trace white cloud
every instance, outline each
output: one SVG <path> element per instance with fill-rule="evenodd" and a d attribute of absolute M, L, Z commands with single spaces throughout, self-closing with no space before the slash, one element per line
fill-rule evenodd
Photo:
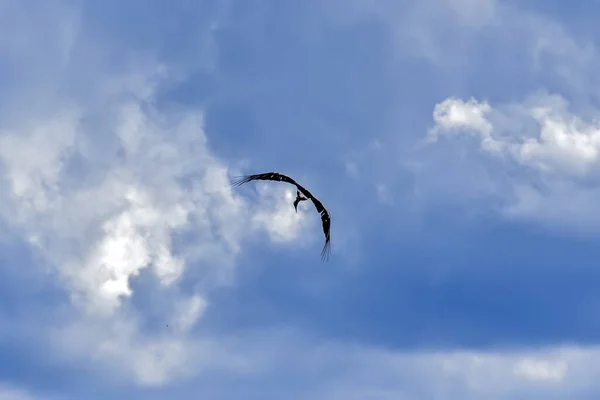
<path fill-rule="evenodd" d="M 245 355 L 219 338 L 210 338 L 190 334 L 190 329 L 202 312 L 203 299 L 196 296 L 190 299 L 176 301 L 174 320 L 167 326 L 161 324 L 162 329 L 156 332 L 144 332 L 140 327 L 140 316 L 130 312 L 122 312 L 118 315 L 107 318 L 78 318 L 60 328 L 51 331 L 51 339 L 59 351 L 54 355 L 59 360 L 70 362 L 78 360 L 92 361 L 97 371 L 101 371 L 112 379 L 129 383 L 132 379 L 137 384 L 156 387 L 182 380 L 192 378 L 205 371 L 223 370 L 228 374 L 245 373 L 250 366 Z M 180 307 L 187 302 L 187 307 Z"/>
<path fill-rule="evenodd" d="M 472 130 L 478 133 L 486 135 L 491 135 L 492 127 L 488 120 L 484 117 L 491 109 L 487 102 L 478 103 L 474 98 L 466 102 L 456 98 L 450 98 L 435 106 L 433 117 L 438 127 L 445 130 L 460 129 Z"/>
<path fill-rule="evenodd" d="M 253 217 L 253 223 L 257 226 L 264 226 L 271 240 L 275 242 L 282 242 L 294 240 L 296 245 L 299 244 L 298 240 L 301 239 L 300 243 L 312 243 L 315 236 L 312 233 L 300 238 L 301 234 L 307 232 L 308 227 L 315 227 L 315 224 L 309 224 L 309 222 L 314 222 L 315 218 L 309 218 L 306 214 L 311 213 L 318 217 L 313 205 L 310 201 L 299 202 L 297 214 L 293 208 L 293 202 L 296 196 L 296 192 L 294 188 L 285 187 L 279 187 L 272 189 L 265 185 L 259 184 L 258 190 L 262 197 L 261 202 L 267 207 L 265 211 L 258 211 Z"/>
<path fill-rule="evenodd" d="M 568 114 L 566 102 L 559 101 L 555 106 L 543 106 L 530 108 L 531 114 L 540 126 L 540 133 L 538 138 L 528 138 L 521 143 L 517 155 L 523 163 L 528 164 L 536 168 L 556 172 L 565 172 L 581 178 L 586 175 L 598 164 L 600 144 L 600 124 L 594 121 L 585 122 L 576 116 Z"/>
<path fill-rule="evenodd" d="M 435 142 L 440 135 L 456 135 L 465 134 L 473 136 L 478 139 L 483 150 L 500 156 L 504 152 L 510 155 L 521 164 L 543 171 L 569 174 L 579 177 L 585 176 L 599 159 L 600 139 L 600 124 L 593 121 L 586 122 L 568 112 L 568 103 L 560 96 L 534 96 L 527 104 L 514 106 L 508 110 L 493 110 L 487 102 L 477 102 L 474 98 L 466 102 L 456 98 L 449 98 L 435 106 L 433 114 L 435 125 L 428 135 L 429 142 Z M 532 132 L 511 136 L 510 128 L 518 123 L 514 119 L 527 119 L 536 123 L 539 134 Z M 493 126 L 486 114 L 495 120 Z M 515 112 L 519 107 L 521 112 Z"/>
<path fill-rule="evenodd" d="M 177 307 L 177 311 L 174 316 L 176 320 L 170 325 L 177 329 L 183 331 L 189 331 L 195 324 L 202 315 L 207 306 L 206 300 L 196 294 L 188 299 L 180 301 Z"/>
<path fill-rule="evenodd" d="M 447 137 L 467 151 L 470 145 L 460 139 L 460 135 L 474 138 L 479 145 L 479 154 L 487 157 L 488 174 L 482 178 L 481 185 L 493 183 L 497 185 L 497 189 L 486 193 L 502 203 L 504 212 L 511 216 L 531 217 L 580 229 L 599 228 L 600 216 L 594 205 L 600 200 L 598 196 L 600 169 L 600 125 L 595 116 L 583 118 L 573 113 L 568 102 L 562 96 L 539 94 L 526 99 L 522 104 L 508 104 L 492 107 L 487 103 L 474 100 L 464 101 L 454 98 L 447 99 L 435 107 L 433 115 L 435 124 L 428 137 L 429 145 L 437 141 L 438 155 L 446 148 L 447 162 L 458 161 L 455 147 L 439 140 Z M 468 179 L 475 187 L 475 175 L 467 176 L 463 174 L 449 177 L 450 183 Z M 474 163 L 485 162 L 471 151 L 470 160 Z"/>
<path fill-rule="evenodd" d="M 561 360 L 557 361 L 537 360 L 537 359 L 524 358 L 515 364 L 513 370 L 516 375 L 535 381 L 560 381 L 564 379 L 568 369 L 568 364 L 564 361 Z"/>
<path fill-rule="evenodd" d="M 433 117 L 436 124 L 434 129 L 431 130 L 428 137 L 429 142 L 435 142 L 440 134 L 447 134 L 453 132 L 457 132 L 470 133 L 480 138 L 482 147 L 487 150 L 492 151 L 500 150 L 500 143 L 493 139 L 492 134 L 493 129 L 491 123 L 487 120 L 485 115 L 492 110 L 487 102 L 478 102 L 474 99 L 471 99 L 466 102 L 456 98 L 449 98 L 438 104 L 434 107 Z"/>
<path fill-rule="evenodd" d="M 148 385 L 164 384 L 175 378 L 195 375 L 203 365 L 236 365 L 211 341 L 193 337 L 192 332 L 209 303 L 210 290 L 229 279 L 245 241 L 264 232 L 277 243 L 297 240 L 306 226 L 302 211 L 295 215 L 289 198 L 265 186 L 252 204 L 230 188 L 228 163 L 213 156 L 207 144 L 202 110 L 162 110 L 154 104 L 158 85 L 172 78 L 172 69 L 146 55 L 122 57 L 78 30 L 76 12 L 67 7 L 52 11 L 57 20 L 40 19 L 40 32 L 47 31 L 42 42 L 19 24 L 12 26 L 11 36 L 25 31 L 29 46 L 24 48 L 4 38 L 0 46 L 11 50 L 4 56 L 23 70 L 17 72 L 23 81 L 20 91 L 3 93 L 0 129 L 0 183 L 4 189 L 0 194 L 0 218 L 38 253 L 73 301 L 75 314 L 53 332 L 52 340 L 67 359 L 92 360 L 121 375 Z M 152 277 L 158 290 L 167 294 L 162 316 L 171 325 L 170 336 L 160 336 L 140 328 L 145 313 L 131 301 L 135 293 L 131 283 L 142 273 Z M 205 279 L 198 283 L 199 293 L 185 295 L 178 285 L 191 264 Z M 35 65 L 51 65 L 55 68 L 38 77 Z M 23 20 L 30 14 L 15 6 L 13 18 Z M 125 60 L 117 68 L 107 60 Z M 41 95 L 45 100 L 43 104 L 35 100 Z M 32 108 L 23 107 L 31 99 Z M 10 30 L 4 25 L 0 32 Z"/>

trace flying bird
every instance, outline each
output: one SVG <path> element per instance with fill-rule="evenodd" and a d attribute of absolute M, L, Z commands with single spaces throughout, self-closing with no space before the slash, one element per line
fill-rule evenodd
<path fill-rule="evenodd" d="M 331 252 L 330 239 L 330 223 L 331 219 L 329 213 L 320 201 L 316 198 L 306 189 L 291 178 L 283 174 L 276 172 L 268 172 L 268 173 L 249 175 L 237 177 L 232 180 L 232 184 L 235 186 L 239 186 L 245 183 L 255 180 L 269 180 L 289 183 L 297 187 L 296 197 L 293 203 L 294 208 L 297 213 L 297 207 L 299 203 L 310 199 L 313 203 L 316 209 L 320 214 L 322 222 L 323 231 L 325 236 L 325 244 L 322 250 L 321 255 L 322 260 L 330 259 L 329 258 Z"/>

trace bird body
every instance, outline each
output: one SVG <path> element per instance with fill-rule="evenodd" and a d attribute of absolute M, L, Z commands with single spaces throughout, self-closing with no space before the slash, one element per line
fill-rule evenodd
<path fill-rule="evenodd" d="M 330 214 L 319 200 L 312 195 L 308 190 L 286 175 L 276 172 L 270 172 L 266 173 L 242 176 L 233 179 L 232 183 L 235 187 L 254 180 L 269 180 L 289 183 L 297 187 L 296 198 L 293 205 L 297 213 L 297 206 L 299 202 L 310 199 L 321 216 L 323 230 L 325 237 L 325 244 L 321 253 L 321 259 L 328 259 L 331 251 L 330 242 L 330 225 L 331 221 Z"/>
<path fill-rule="evenodd" d="M 297 207 L 299 203 L 299 202 L 303 201 L 308 200 L 308 198 L 304 196 L 297 190 L 296 197 L 293 204 L 295 210 L 297 213 Z"/>

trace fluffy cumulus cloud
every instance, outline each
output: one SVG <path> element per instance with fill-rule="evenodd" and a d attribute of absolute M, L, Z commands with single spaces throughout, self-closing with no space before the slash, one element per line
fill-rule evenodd
<path fill-rule="evenodd" d="M 116 321 L 112 332 L 106 332 L 107 347 L 93 340 L 90 346 L 117 359 L 115 365 L 129 367 L 145 381 L 163 381 L 165 372 L 148 373 L 141 371 L 149 368 L 170 369 L 185 352 L 181 343 L 150 342 L 148 353 L 153 347 L 175 359 L 161 363 L 144 351 L 143 345 L 129 357 L 127 348 L 138 341 L 135 324 L 119 320 L 121 310 L 133 294 L 130 282 L 147 269 L 165 289 L 176 285 L 189 266 L 206 270 L 206 274 L 225 279 L 241 250 L 241 242 L 249 235 L 264 230 L 270 234 L 276 233 L 278 240 L 293 240 L 303 225 L 293 224 L 302 214 L 295 215 L 287 199 L 270 194 L 268 205 L 254 208 L 230 188 L 227 164 L 212 156 L 206 144 L 201 110 L 177 115 L 164 115 L 151 106 L 151 88 L 143 86 L 147 93 L 143 99 L 121 100 L 114 96 L 108 109 L 89 108 L 82 103 L 42 119 L 30 118 L 2 132 L 0 157 L 8 190 L 3 193 L 3 220 L 21 234 L 55 271 L 74 303 L 86 315 Z M 203 297 L 193 297 L 174 308 L 177 329 L 190 330 L 206 305 Z M 139 97 L 141 93 L 133 91 L 131 98 Z M 85 121 L 92 119 L 101 126 Z"/>
<path fill-rule="evenodd" d="M 23 34 L 4 38 L 1 44 L 6 60 L 14 65 L 14 73 L 42 81 L 4 95 L 0 128 L 1 216 L 3 223 L 18 235 L 43 261 L 44 267 L 67 293 L 73 305 L 74 313 L 52 329 L 52 340 L 65 354 L 103 363 L 146 384 L 160 384 L 195 370 L 191 365 L 207 362 L 219 348 L 189 335 L 209 304 L 209 291 L 228 281 L 246 240 L 258 234 L 279 242 L 295 241 L 308 224 L 303 222 L 304 207 L 296 214 L 283 190 L 261 189 L 259 197 L 249 201 L 230 187 L 231 167 L 212 153 L 208 145 L 202 109 L 162 111 L 155 102 L 158 85 L 177 78 L 176 72 L 144 55 L 136 56 L 114 69 L 110 62 L 110 50 L 78 28 L 77 13 L 66 7 L 55 19 L 40 19 L 46 31 L 44 46 L 28 33 L 26 27 L 12 27 Z M 172 334 L 168 337 L 156 337 L 140 328 L 145 314 L 132 303 L 135 292 L 131 283 L 143 274 L 152 277 L 153 290 L 171 292 L 163 298 L 162 315 Z M 187 271 L 192 268 L 202 278 L 200 293 L 187 294 L 178 288 Z M 73 82 L 87 82 L 85 93 L 73 90 Z M 50 66 L 39 77 L 35 63 Z M 82 70 L 89 54 L 98 59 Z M 13 18 L 20 19 L 22 10 L 14 6 Z M 27 45 L 13 42 L 18 39 L 32 41 Z M 35 101 L 42 91 L 45 102 Z"/>
<path fill-rule="evenodd" d="M 487 179 L 498 182 L 503 181 L 502 190 L 494 191 L 493 196 L 501 201 L 503 210 L 509 215 L 527 217 L 574 227 L 597 229 L 600 216 L 595 210 L 598 199 L 600 163 L 600 127 L 594 113 L 581 117 L 571 109 L 567 100 L 559 95 L 534 94 L 521 103 L 503 104 L 493 107 L 485 100 L 450 98 L 436 105 L 433 114 L 435 124 L 428 134 L 426 142 L 442 146 L 449 140 L 461 142 L 465 148 L 483 155 L 494 168 L 494 172 L 487 175 Z M 503 177 L 510 172 L 510 180 Z"/>
<path fill-rule="evenodd" d="M 574 178 L 582 178 L 589 175 L 597 164 L 599 142 L 598 131 L 599 125 L 593 120 L 585 121 L 569 112 L 566 100 L 559 96 L 536 96 L 524 104 L 509 106 L 509 110 L 492 109 L 486 101 L 479 102 L 474 99 L 466 101 L 455 98 L 449 98 L 436 106 L 433 115 L 436 126 L 431 130 L 429 138 L 435 141 L 440 134 L 445 135 L 461 132 L 474 135 L 484 151 L 490 154 L 506 155 L 519 164 L 542 173 L 567 176 Z M 514 126 L 528 126 L 535 128 L 530 131 L 514 131 Z"/>

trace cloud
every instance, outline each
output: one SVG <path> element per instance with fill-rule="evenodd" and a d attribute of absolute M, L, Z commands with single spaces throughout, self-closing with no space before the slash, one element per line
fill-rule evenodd
<path fill-rule="evenodd" d="M 258 189 L 261 196 L 261 202 L 265 207 L 265 211 L 259 211 L 253 216 L 252 221 L 255 226 L 265 227 L 270 239 L 275 242 L 281 242 L 294 241 L 295 245 L 299 245 L 313 242 L 314 235 L 305 235 L 301 237 L 301 233 L 308 232 L 308 228 L 316 227 L 315 223 L 315 218 L 308 219 L 306 214 L 315 214 L 312 202 L 301 202 L 298 206 L 298 212 L 290 212 L 291 206 L 296 196 L 295 190 L 290 189 L 289 187 L 284 188 L 270 189 L 268 184 L 259 184 Z"/>
<path fill-rule="evenodd" d="M 551 361 L 525 358 L 514 365 L 513 372 L 518 376 L 524 377 L 532 381 L 560 381 L 564 379 L 568 369 L 567 363 L 561 360 L 557 361 Z"/>
<path fill-rule="evenodd" d="M 229 281 L 240 254 L 251 238 L 264 234 L 277 243 L 296 241 L 306 227 L 303 208 L 295 215 L 289 199 L 265 186 L 251 203 L 229 186 L 230 165 L 211 153 L 205 131 L 204 112 L 200 109 L 161 109 L 156 100 L 160 85 L 182 78 L 180 69 L 154 60 L 149 54 L 120 56 L 119 50 L 99 43 L 89 32 L 78 29 L 78 13 L 65 6 L 54 21 L 42 18 L 40 30 L 48 30 L 43 44 L 29 34 L 21 37 L 32 41 L 25 48 L 5 37 L 0 46 L 9 50 L 4 57 L 25 68 L 13 71 L 25 82 L 20 91 L 4 93 L 0 134 L 0 181 L 2 185 L 0 219 L 44 260 L 41 270 L 50 271 L 73 304 L 67 317 L 58 309 L 56 326 L 49 327 L 51 342 L 66 361 L 89 360 L 146 385 L 162 385 L 177 377 L 195 375 L 202 365 L 228 364 L 229 357 L 222 354 L 218 343 L 191 335 L 209 302 L 210 291 Z M 171 337 L 143 328 L 147 316 L 135 301 L 134 281 L 145 276 L 153 291 L 164 292 L 161 317 L 170 324 Z M 34 73 L 36 63 L 55 67 L 40 78 Z M 199 280 L 184 279 L 192 266 Z M 24 18 L 22 9 L 13 9 L 15 20 Z M 191 294 L 184 287 L 195 284 L 199 290 Z M 123 61 L 118 67 L 110 62 L 114 57 Z M 42 93 L 45 103 L 34 101 Z M 65 50 L 44 52 L 49 47 Z M 81 83 L 87 90 L 74 89 Z M 14 31 L 28 31 L 16 25 Z M 31 99 L 32 107 L 23 107 Z"/>
<path fill-rule="evenodd" d="M 598 200 L 598 179 L 600 171 L 600 127 L 594 115 L 583 117 L 573 113 L 567 100 L 560 96 L 541 93 L 531 96 L 521 103 L 503 104 L 493 107 L 486 102 L 473 99 L 466 101 L 456 98 L 449 98 L 435 106 L 433 116 L 435 124 L 428 134 L 426 141 L 431 145 L 442 146 L 437 150 L 448 154 L 457 154 L 446 138 L 461 145 L 464 150 L 470 149 L 468 141 L 461 140 L 461 136 L 468 136 L 478 147 L 482 160 L 472 151 L 469 160 L 487 168 L 485 178 L 497 185 L 497 189 L 487 194 L 492 198 L 501 201 L 503 211 L 506 215 L 532 218 L 565 226 L 598 229 L 599 216 L 594 205 Z M 467 175 L 457 176 L 451 179 L 466 179 Z"/>
<path fill-rule="evenodd" d="M 455 98 L 450 98 L 435 106 L 433 116 L 435 123 L 435 128 L 430 131 L 428 138 L 430 142 L 436 142 L 440 133 L 446 133 L 457 132 L 470 133 L 480 136 L 482 147 L 490 151 L 498 149 L 498 143 L 492 137 L 492 126 L 489 121 L 485 118 L 485 114 L 491 111 L 490 105 L 485 102 L 480 103 L 472 99 L 466 102 Z"/>
<path fill-rule="evenodd" d="M 370 396 L 374 398 L 452 398 L 475 399 L 482 397 L 502 399 L 535 397 L 558 398 L 594 390 L 595 385 L 591 372 L 598 361 L 598 349 L 592 348 L 563 347 L 531 351 L 456 351 L 397 353 L 371 349 L 354 349 L 346 353 L 342 371 L 336 384 L 329 386 L 325 393 L 341 399 L 345 395 L 355 398 Z M 331 355 L 331 359 L 343 357 Z"/>
<path fill-rule="evenodd" d="M 510 349 L 498 350 L 421 350 L 397 351 L 375 347 L 367 347 L 300 336 L 290 331 L 264 331 L 256 337 L 252 336 L 254 349 L 245 353 L 259 368 L 246 377 L 253 383 L 246 388 L 242 382 L 236 389 L 241 393 L 248 393 L 248 389 L 260 385 L 267 398 L 278 398 L 294 387 L 292 398 L 303 399 L 310 398 L 357 399 L 363 398 L 386 399 L 426 399 L 445 398 L 478 399 L 482 397 L 497 399 L 530 398 L 534 397 L 561 398 L 593 393 L 597 388 L 593 372 L 600 360 L 598 347 L 562 346 L 550 347 L 533 350 Z M 303 376 L 301 388 L 294 386 L 298 376 Z"/>
<path fill-rule="evenodd" d="M 496 152 L 505 153 L 520 164 L 542 172 L 581 178 L 589 174 L 598 160 L 600 143 L 599 126 L 593 121 L 586 122 L 569 112 L 566 100 L 559 96 L 535 96 L 519 109 L 506 112 L 496 110 L 496 115 L 492 117 L 497 121 L 495 126 L 485 117 L 485 113 L 491 113 L 492 109 L 487 102 L 480 103 L 472 99 L 467 102 L 454 98 L 448 99 L 436 106 L 434 112 L 435 127 L 430 131 L 430 137 L 433 141 L 441 134 L 448 134 L 461 129 L 463 133 L 472 134 L 479 139 L 483 150 L 490 153 Z M 527 132 L 520 136 L 510 136 L 510 128 L 516 124 L 523 125 L 537 125 L 539 132 Z"/>

